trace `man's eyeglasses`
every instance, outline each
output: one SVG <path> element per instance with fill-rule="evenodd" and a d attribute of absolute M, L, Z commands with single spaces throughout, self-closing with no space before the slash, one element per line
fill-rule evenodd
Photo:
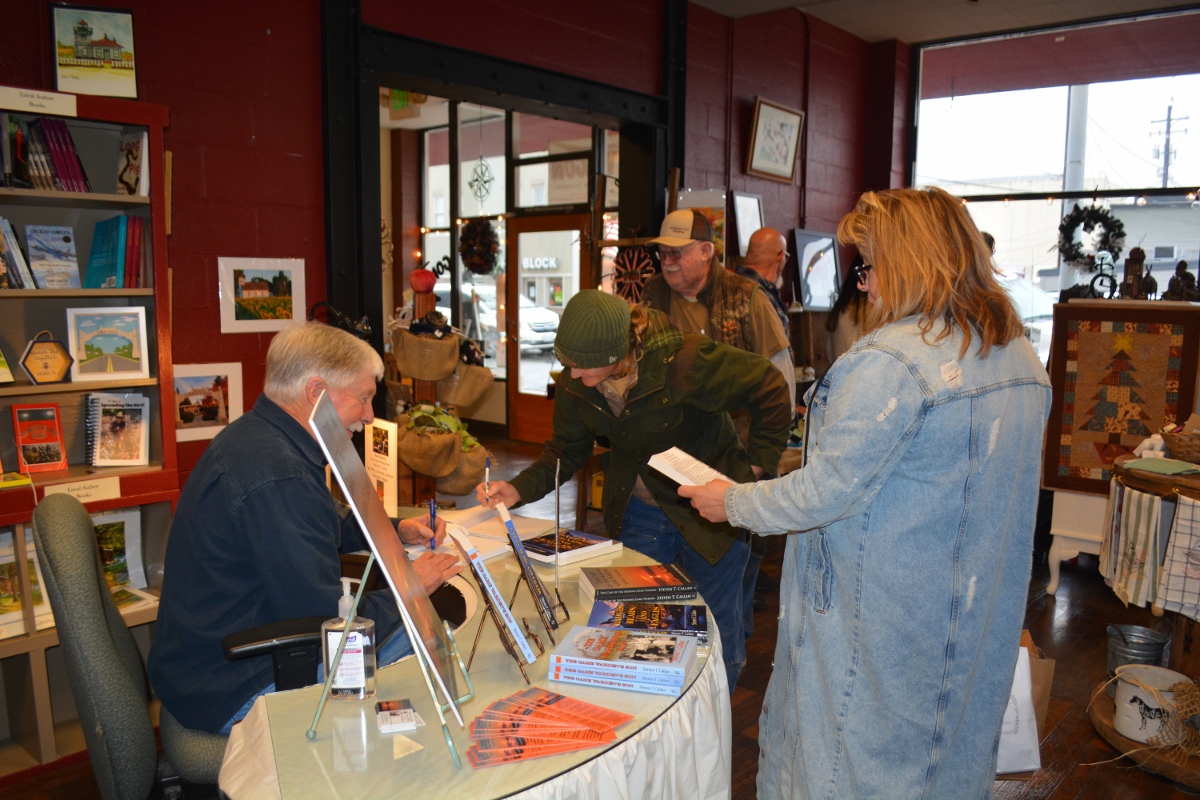
<path fill-rule="evenodd" d="M 686 252 L 701 242 L 695 241 L 681 248 L 658 247 L 658 254 L 661 262 L 674 261 L 678 261 L 683 255 Z"/>
<path fill-rule="evenodd" d="M 867 278 L 867 274 L 873 269 L 873 265 L 869 264 L 862 264 L 853 266 L 857 281 L 865 281 Z"/>

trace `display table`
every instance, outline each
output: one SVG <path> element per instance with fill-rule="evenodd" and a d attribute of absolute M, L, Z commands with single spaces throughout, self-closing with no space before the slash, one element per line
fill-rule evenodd
<path fill-rule="evenodd" d="M 1200 791 L 1200 757 L 1189 756 L 1181 763 L 1177 763 L 1166 756 L 1159 748 L 1149 747 L 1144 743 L 1132 740 L 1117 732 L 1113 724 L 1114 712 L 1114 701 L 1105 694 L 1106 680 L 1095 687 L 1088 709 L 1089 717 L 1095 729 L 1107 743 L 1146 770 L 1160 775 L 1190 790 L 1189 795 Z"/>
<path fill-rule="evenodd" d="M 372 702 L 328 702 L 312 743 L 305 738 L 318 702 L 320 686 L 260 697 L 245 720 L 234 727 L 220 773 L 219 788 L 233 800 L 356 797 L 483 798 L 690 798 L 729 797 L 731 789 L 731 720 L 729 694 L 717 631 L 710 618 L 710 648 L 704 648 L 680 698 L 585 687 L 546 680 L 548 656 L 553 647 L 538 626 L 531 597 L 523 587 L 514 607 L 515 616 L 526 617 L 545 642 L 547 653 L 527 668 L 533 685 L 633 715 L 634 719 L 617 729 L 618 740 L 606 746 L 480 770 L 472 769 L 465 756 L 471 739 L 450 717 L 450 730 L 463 762 L 463 769 L 455 769 L 417 663 L 411 657 L 378 672 L 378 699 L 409 698 L 428 724 L 413 734 L 379 735 Z M 526 687 L 518 668 L 502 647 L 493 624 L 487 623 L 470 672 L 477 696 L 459 708 L 466 723 L 493 701 Z M 588 614 L 578 593 L 578 567 L 652 563 L 643 555 L 627 550 L 615 558 L 599 558 L 560 568 L 560 590 L 572 619 L 560 627 L 559 642 L 574 625 L 585 625 Z M 505 597 L 510 597 L 519 571 L 511 552 L 486 563 Z M 483 611 L 477 603 L 456 638 L 465 661 Z M 407 755 L 396 755 L 405 735 L 424 749 Z M 552 592 L 554 569 L 538 566 L 539 574 Z"/>

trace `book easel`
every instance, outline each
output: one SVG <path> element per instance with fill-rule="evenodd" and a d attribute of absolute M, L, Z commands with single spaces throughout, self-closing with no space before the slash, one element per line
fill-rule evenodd
<path fill-rule="evenodd" d="M 327 393 L 322 392 L 309 419 L 309 425 L 372 551 L 363 576 L 377 560 L 397 602 L 397 606 L 441 723 L 444 737 L 456 767 L 461 769 L 461 760 L 449 731 L 445 712 L 449 711 L 461 727 L 466 727 L 457 707 L 474 697 L 474 688 L 449 626 L 438 618 L 377 493 L 365 470 Z M 322 711 L 347 638 L 347 626 L 326 679 L 312 726 L 306 732 L 306 738 L 313 742 L 316 737 L 316 726 Z M 356 615 L 364 584 L 360 582 L 350 613 L 351 617 Z M 466 683 L 466 694 L 458 695 L 457 675 L 461 674 Z"/>

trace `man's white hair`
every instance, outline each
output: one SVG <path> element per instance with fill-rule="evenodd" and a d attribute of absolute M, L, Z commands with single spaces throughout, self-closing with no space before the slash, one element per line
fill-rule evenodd
<path fill-rule="evenodd" d="M 312 378 L 320 378 L 330 387 L 342 389 L 350 386 L 365 372 L 371 371 L 377 381 L 383 377 L 384 367 L 381 357 L 370 345 L 349 333 L 319 322 L 307 322 L 289 326 L 274 336 L 267 353 L 264 392 L 269 399 L 280 405 L 293 404 L 303 400 L 306 385 Z"/>

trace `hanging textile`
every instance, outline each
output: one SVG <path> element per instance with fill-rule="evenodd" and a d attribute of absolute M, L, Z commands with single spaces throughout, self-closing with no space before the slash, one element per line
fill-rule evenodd
<path fill-rule="evenodd" d="M 1159 561 L 1159 528 L 1162 500 L 1157 496 L 1126 488 L 1120 522 L 1119 545 L 1116 574 L 1113 579 L 1114 592 L 1123 603 L 1140 606 L 1157 597 L 1157 589 Z"/>
<path fill-rule="evenodd" d="M 1104 527 L 1102 534 L 1100 551 L 1098 556 L 1100 573 L 1105 579 L 1105 583 L 1111 587 L 1116 574 L 1117 555 L 1120 551 L 1120 544 L 1119 539 L 1122 504 L 1124 496 L 1124 486 L 1114 477 L 1110 482 L 1110 490 L 1106 510 Z"/>
<path fill-rule="evenodd" d="M 1190 498 L 1180 496 L 1170 534 L 1170 543 L 1163 569 L 1163 579 L 1159 588 L 1156 603 L 1164 609 L 1184 614 L 1193 619 L 1200 620 L 1200 503 Z"/>

